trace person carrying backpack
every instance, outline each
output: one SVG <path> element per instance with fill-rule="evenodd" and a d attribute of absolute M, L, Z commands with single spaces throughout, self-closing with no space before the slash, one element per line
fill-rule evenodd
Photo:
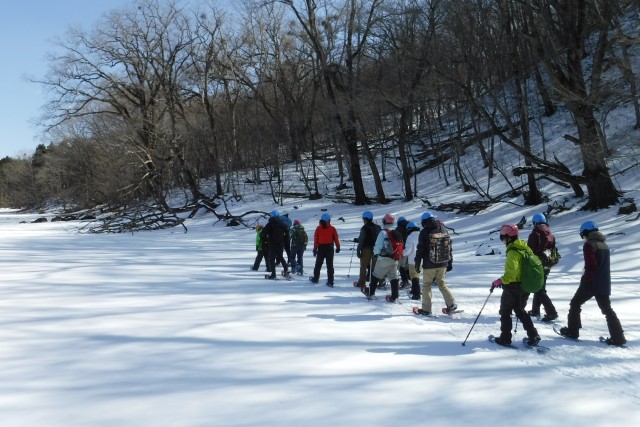
<path fill-rule="evenodd" d="M 501 326 L 501 335 L 495 338 L 495 343 L 504 346 L 510 346 L 512 335 L 512 320 L 511 315 L 513 311 L 521 322 L 527 333 L 528 338 L 527 345 L 536 346 L 540 341 L 540 337 L 529 315 L 525 310 L 526 303 L 529 296 L 521 287 L 521 283 L 524 258 L 523 252 L 533 255 L 533 253 L 524 240 L 518 238 L 519 230 L 515 224 L 505 224 L 500 227 L 500 240 L 506 245 L 506 258 L 503 276 L 492 282 L 492 290 L 498 287 L 503 289 L 499 310 Z"/>
<path fill-rule="evenodd" d="M 360 230 L 357 242 L 356 254 L 360 261 L 359 279 L 354 284 L 354 286 L 363 287 L 368 280 L 368 272 L 372 271 L 375 265 L 375 259 L 373 256 L 373 248 L 375 244 L 377 236 L 380 230 L 379 226 L 373 222 L 373 213 L 370 211 L 365 211 L 362 215 L 363 225 Z"/>
<path fill-rule="evenodd" d="M 541 313 L 540 310 L 541 304 L 544 308 L 545 314 L 541 322 L 551 322 L 559 317 L 556 309 L 546 291 L 546 286 L 547 278 L 551 268 L 550 264 L 545 265 L 545 251 L 552 251 L 555 247 L 555 238 L 551 231 L 544 214 L 539 213 L 534 215 L 532 219 L 533 229 L 528 238 L 527 243 L 535 255 L 536 255 L 543 261 L 544 273 L 544 280 L 541 290 L 533 294 L 533 298 L 531 310 L 527 312 L 531 316 L 540 317 Z"/>
<path fill-rule="evenodd" d="M 291 256 L 289 263 L 291 266 L 291 271 L 300 275 L 303 275 L 303 256 L 308 243 L 308 236 L 299 219 L 295 219 L 293 222 L 293 226 L 290 231 L 291 239 Z"/>
<path fill-rule="evenodd" d="M 283 266 L 283 275 L 288 276 L 289 273 L 287 263 L 282 255 L 285 250 L 289 259 L 290 247 L 289 229 L 284 225 L 279 216 L 279 212 L 275 210 L 271 212 L 269 221 L 262 231 L 261 236 L 264 245 L 265 241 L 268 246 L 267 264 L 270 274 L 264 277 L 270 279 L 276 279 L 276 264 L 279 263 Z"/>
<path fill-rule="evenodd" d="M 391 287 L 391 294 L 387 298 L 387 302 L 395 302 L 399 296 L 398 261 L 402 257 L 403 245 L 402 238 L 399 232 L 391 229 L 395 221 L 395 217 L 388 213 L 382 219 L 383 229 L 378 233 L 373 250 L 373 255 L 377 257 L 375 266 L 371 275 L 370 285 L 368 288 L 364 285 L 360 287 L 362 293 L 369 299 L 374 298 L 378 284 L 385 276 L 390 279 Z"/>
<path fill-rule="evenodd" d="M 410 281 L 408 265 L 408 261 L 407 257 L 403 256 L 398 263 L 398 268 L 400 276 L 400 289 L 404 289 L 409 285 Z M 397 219 L 397 223 L 396 230 L 400 233 L 403 242 L 406 242 L 407 234 L 408 222 L 404 216 L 402 216 Z"/>
<path fill-rule="evenodd" d="M 415 259 L 417 245 L 419 240 L 420 228 L 412 221 L 406 225 L 407 236 L 403 251 L 403 255 L 407 260 L 411 260 Z M 408 262 L 408 272 L 411 283 L 411 290 L 410 294 L 412 300 L 420 300 L 421 298 L 419 273 L 413 262 Z"/>
<path fill-rule="evenodd" d="M 449 313 L 458 309 L 454 297 L 447 285 L 445 279 L 446 272 L 452 271 L 452 248 L 450 238 L 447 230 L 442 222 L 437 220 L 430 212 L 425 212 L 421 217 L 421 224 L 423 228 L 419 234 L 414 261 L 415 270 L 419 272 L 422 267 L 423 271 L 422 298 L 422 308 L 417 312 L 426 315 L 432 315 L 432 282 L 435 281 L 445 301 L 446 307 L 443 311 Z"/>
<path fill-rule="evenodd" d="M 610 298 L 611 292 L 610 250 L 605 241 L 605 237 L 598 229 L 597 224 L 593 221 L 585 221 L 580 228 L 580 237 L 586 241 L 583 246 L 584 264 L 584 271 L 578 288 L 570 302 L 568 317 L 568 326 L 560 328 L 560 334 L 573 339 L 579 338 L 579 330 L 582 326 L 580 313 L 582 305 L 590 299 L 595 297 L 598 307 L 605 316 L 610 336 L 604 342 L 609 345 L 622 346 L 627 342 L 620 321 L 611 306 Z"/>
<path fill-rule="evenodd" d="M 316 259 L 313 276 L 309 278 L 311 282 L 318 284 L 321 268 L 326 259 L 327 273 L 327 286 L 334 287 L 334 267 L 333 263 L 334 257 L 334 244 L 335 246 L 335 253 L 340 253 L 340 244 L 337 231 L 330 223 L 331 219 L 329 213 L 324 213 L 321 217 L 319 224 L 314 233 L 314 243 L 313 254 Z"/>
<path fill-rule="evenodd" d="M 266 253 L 265 246 L 261 238 L 261 234 L 264 227 L 261 225 L 257 225 L 255 228 L 256 232 L 256 236 L 255 241 L 257 254 L 256 255 L 253 266 L 250 268 L 255 271 L 258 270 L 264 257 L 266 266 L 268 270 L 268 265 Z"/>

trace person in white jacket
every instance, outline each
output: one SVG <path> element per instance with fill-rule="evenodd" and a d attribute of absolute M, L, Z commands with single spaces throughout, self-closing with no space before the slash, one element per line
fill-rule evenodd
<path fill-rule="evenodd" d="M 412 261 L 415 257 L 420 229 L 414 221 L 407 223 L 407 236 L 402 255 Z M 412 300 L 421 300 L 420 281 L 420 273 L 417 271 L 413 262 L 408 262 L 409 275 L 411 282 L 411 288 L 410 295 Z"/>

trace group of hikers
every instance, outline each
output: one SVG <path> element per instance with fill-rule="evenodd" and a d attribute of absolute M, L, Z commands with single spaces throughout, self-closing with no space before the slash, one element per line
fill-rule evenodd
<path fill-rule="evenodd" d="M 353 283 L 368 299 L 376 299 L 376 290 L 389 281 L 392 292 L 385 297 L 388 302 L 397 302 L 400 289 L 410 288 L 408 295 L 413 300 L 421 300 L 421 307 L 413 311 L 419 315 L 432 316 L 432 285 L 436 284 L 445 301 L 444 314 L 458 313 L 456 301 L 446 282 L 446 273 L 453 269 L 453 255 L 451 239 L 446 225 L 429 212 L 422 213 L 419 225 L 401 216 L 397 219 L 388 212 L 382 219 L 382 227 L 374 222 L 374 215 L 370 210 L 362 213 L 363 225 L 357 238 L 353 240 L 360 266 L 358 280 Z M 494 343 L 505 346 L 512 346 L 512 312 L 519 319 L 527 333 L 527 346 L 537 346 L 541 339 L 531 317 L 547 323 L 558 319 L 558 313 L 546 290 L 546 282 L 552 266 L 559 261 L 555 238 L 543 213 L 537 213 L 532 217 L 533 229 L 526 242 L 519 238 L 519 227 L 513 223 L 500 226 L 500 239 L 506 247 L 506 260 L 502 276 L 492 282 L 490 291 L 501 287 L 502 293 L 499 310 L 500 320 L 500 335 L 495 337 Z M 583 240 L 584 270 L 579 286 L 569 305 L 567 326 L 557 331 L 567 338 L 578 339 L 581 327 L 581 308 L 584 303 L 594 297 L 605 318 L 611 336 L 604 341 L 609 345 L 623 346 L 626 341 L 620 321 L 611 306 L 610 250 L 595 221 L 585 221 L 580 228 L 580 236 Z M 268 273 L 265 278 L 276 279 L 276 265 L 283 265 L 282 275 L 288 277 L 291 272 L 303 275 L 303 259 L 309 238 L 299 219 L 291 220 L 274 209 L 265 227 L 257 226 L 256 245 L 257 255 L 252 269 L 257 271 L 264 257 Z M 313 236 L 314 271 L 308 280 L 318 284 L 322 267 L 326 262 L 327 286 L 334 287 L 334 254 L 340 252 L 340 242 L 336 228 L 331 225 L 331 215 L 323 212 Z M 538 257 L 542 264 L 544 277 L 541 288 L 533 294 L 531 309 L 525 310 L 530 294 L 522 288 L 523 266 L 530 255 Z"/>

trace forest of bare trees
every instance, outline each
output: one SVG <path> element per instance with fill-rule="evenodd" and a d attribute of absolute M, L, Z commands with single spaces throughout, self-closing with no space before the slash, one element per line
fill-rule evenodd
<path fill-rule="evenodd" d="M 70 29 L 52 49 L 48 74 L 33 82 L 45 87 L 49 95 L 41 123 L 49 143 L 38 146 L 32 157 L 0 159 L 0 205 L 7 207 L 40 207 L 51 201 L 75 209 L 103 206 L 133 206 L 143 201 L 169 213 L 175 208 L 166 201 L 170 189 L 183 188 L 191 204 L 210 204 L 218 197 L 233 191 L 235 171 L 251 171 L 252 182 L 271 181 L 274 203 L 282 201 L 283 164 L 294 163 L 305 178 L 306 198 L 321 198 L 316 165 L 329 157 L 339 165 L 340 184 L 351 183 L 354 204 L 386 201 L 381 147 L 392 145 L 400 170 L 406 200 L 425 195 L 415 186 L 419 154 L 430 153 L 436 167 L 446 161 L 454 166 L 467 144 L 477 145 L 488 174 L 494 173 L 493 141 L 503 143 L 522 156 L 524 166 L 509 172 L 526 177 L 526 203 L 537 204 L 543 200 L 537 185 L 539 175 L 565 184 L 587 200 L 586 209 L 600 209 L 616 203 L 620 198 L 607 167 L 608 147 L 602 123 L 607 111 L 621 104 L 634 104 L 637 120 L 629 128 L 640 127 L 638 73 L 629 57 L 640 46 L 638 27 L 626 28 L 620 19 L 640 11 L 640 2 L 620 0 L 242 0 L 233 11 L 202 1 L 197 7 L 172 0 L 139 0 L 126 9 L 112 11 L 88 29 Z M 575 171 L 531 148 L 531 117 L 554 114 L 559 107 L 569 110 L 575 122 L 575 132 L 566 134 L 566 144 L 578 146 L 584 170 Z M 375 194 L 367 194 L 363 181 L 363 167 L 374 178 Z M 615 67 L 618 79 L 603 79 L 604 74 Z M 459 172 L 464 190 L 472 187 Z M 202 187 L 205 181 L 215 183 L 214 190 Z M 441 132 L 446 121 L 450 132 Z"/>

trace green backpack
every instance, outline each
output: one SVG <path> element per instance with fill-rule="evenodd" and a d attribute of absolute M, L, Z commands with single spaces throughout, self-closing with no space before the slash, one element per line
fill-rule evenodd
<path fill-rule="evenodd" d="M 535 293 L 542 289 L 544 282 L 544 268 L 539 257 L 528 251 L 513 249 L 518 251 L 522 255 L 521 270 L 521 289 L 528 293 Z"/>

